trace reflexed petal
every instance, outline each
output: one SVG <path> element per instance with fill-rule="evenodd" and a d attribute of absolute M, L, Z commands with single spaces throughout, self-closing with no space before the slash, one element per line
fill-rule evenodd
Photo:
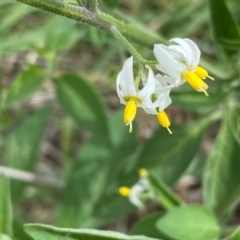
<path fill-rule="evenodd" d="M 166 96 L 160 104 L 159 107 L 159 111 L 162 111 L 166 109 L 172 102 L 171 98 L 168 96 L 167 97 Z"/>
<path fill-rule="evenodd" d="M 170 42 L 173 42 L 178 44 L 183 48 L 186 53 L 186 57 L 185 60 L 188 66 L 188 67 L 192 65 L 194 60 L 192 59 L 194 58 L 191 48 L 190 48 L 188 43 L 184 40 L 186 39 L 177 38 L 173 38 L 175 39 L 171 39 Z"/>
<path fill-rule="evenodd" d="M 172 56 L 173 55 L 169 53 L 169 48 L 163 45 L 159 44 L 155 44 L 154 47 L 154 54 L 157 59 L 159 63 L 159 64 L 157 67 L 157 69 L 170 76 L 174 79 L 179 80 L 180 76 L 181 73 L 184 69 L 183 65 Z M 171 48 L 170 51 L 172 51 Z"/>
<path fill-rule="evenodd" d="M 129 198 L 130 202 L 134 205 L 139 208 L 142 208 L 144 206 L 141 201 L 140 199 L 140 195 L 144 190 L 144 189 L 141 185 L 137 184 L 136 184 L 131 188 L 131 192 Z"/>
<path fill-rule="evenodd" d="M 167 87 L 168 85 L 166 80 L 165 77 L 159 74 L 157 74 L 155 78 L 156 78 L 157 82 L 156 80 L 156 87 Z"/>
<path fill-rule="evenodd" d="M 121 90 L 125 97 L 126 96 L 136 96 L 136 90 L 134 84 L 133 67 L 133 57 L 131 57 L 127 59 L 124 64 L 121 73 L 120 86 Z"/>
<path fill-rule="evenodd" d="M 187 43 L 188 41 L 189 46 L 192 50 L 193 56 L 194 56 L 194 60 L 193 63 L 192 68 L 194 68 L 194 69 L 199 65 L 201 52 L 200 51 L 198 47 L 194 42 L 189 39 L 185 39 L 186 41 Z"/>
<path fill-rule="evenodd" d="M 149 108 L 145 107 L 143 108 L 144 110 L 147 114 L 156 115 L 157 113 L 156 108 Z"/>
<path fill-rule="evenodd" d="M 121 72 L 120 72 L 117 77 L 116 86 L 118 96 L 120 100 L 120 103 L 125 104 L 126 104 L 126 101 L 124 99 L 124 95 L 121 88 L 120 87 L 121 76 Z"/>
<path fill-rule="evenodd" d="M 186 59 L 185 59 L 188 65 L 188 67 L 189 67 L 193 68 L 190 70 L 194 70 L 194 69 L 199 63 L 200 55 L 200 51 L 196 44 L 192 41 L 189 39 L 173 38 L 175 39 L 171 39 L 170 42 L 174 42 L 178 44 L 185 50 L 186 54 Z"/>
<path fill-rule="evenodd" d="M 147 67 L 149 72 L 148 71 L 148 76 L 147 81 L 143 88 L 139 91 L 138 96 L 143 102 L 145 98 L 150 98 L 153 93 L 154 93 L 155 89 L 155 77 L 153 72 L 151 68 Z"/>

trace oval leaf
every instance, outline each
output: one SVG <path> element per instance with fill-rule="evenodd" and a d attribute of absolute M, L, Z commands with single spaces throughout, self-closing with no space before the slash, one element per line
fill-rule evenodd
<path fill-rule="evenodd" d="M 57 79 L 56 83 L 57 87 L 57 97 L 59 102 L 63 108 L 69 115 L 73 117 L 76 122 L 82 127 L 99 134 L 106 136 L 108 136 L 108 129 L 106 117 L 100 98 L 93 88 L 90 84 L 88 84 L 86 80 L 76 75 L 70 74 L 60 77 L 62 78 Z"/>
<path fill-rule="evenodd" d="M 26 232 L 36 240 L 47 240 L 45 239 L 52 240 L 83 240 L 81 239 L 88 240 L 153 240 L 153 238 L 150 238 L 142 236 L 128 236 L 124 234 L 116 232 L 110 231 L 103 231 L 91 229 L 70 229 L 58 228 L 50 226 L 43 225 L 37 224 L 26 224 L 25 227 Z"/>
<path fill-rule="evenodd" d="M 156 224 L 156 227 L 165 234 L 178 240 L 215 240 L 219 238 L 220 232 L 219 227 L 215 218 L 212 212 L 208 209 L 202 206 L 196 206 L 184 206 L 172 209 L 166 213 L 163 217 L 158 220 Z"/>

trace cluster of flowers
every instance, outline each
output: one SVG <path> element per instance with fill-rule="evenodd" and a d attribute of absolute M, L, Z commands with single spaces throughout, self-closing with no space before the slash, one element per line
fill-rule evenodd
<path fill-rule="evenodd" d="M 200 51 L 196 44 L 189 39 L 174 38 L 169 41 L 177 44 L 175 45 L 166 46 L 162 44 L 155 44 L 153 52 L 158 62 L 156 69 L 162 72 L 160 74 L 154 75 L 153 71 L 149 66 L 145 66 L 145 71 L 142 71 L 140 76 L 138 75 L 134 80 L 133 67 L 133 56 L 126 60 L 122 69 L 117 78 L 117 92 L 121 103 L 126 105 L 124 113 L 124 123 L 130 126 L 129 132 L 132 132 L 132 123 L 135 118 L 137 111 L 137 107 L 143 108 L 146 113 L 156 115 L 159 122 L 163 127 L 167 128 L 170 134 L 172 133 L 169 128 L 170 122 L 168 117 L 164 110 L 171 104 L 170 91 L 174 88 L 179 86 L 186 82 L 197 91 L 202 92 L 207 96 L 208 96 L 207 90 L 208 86 L 204 81 L 207 77 L 213 80 L 213 78 L 209 76 L 207 71 L 203 68 L 198 66 L 200 59 Z"/>

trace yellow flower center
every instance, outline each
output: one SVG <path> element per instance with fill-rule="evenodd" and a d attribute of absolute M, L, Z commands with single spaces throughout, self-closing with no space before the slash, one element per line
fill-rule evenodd
<path fill-rule="evenodd" d="M 142 101 L 138 98 L 134 97 L 125 97 L 125 99 L 127 102 L 124 112 L 124 122 L 126 126 L 130 126 L 129 130 L 130 134 L 132 131 L 132 123 L 135 118 L 137 111 L 137 104 L 138 104 Z"/>
<path fill-rule="evenodd" d="M 157 114 L 157 118 L 162 127 L 167 128 L 168 131 L 171 135 L 172 133 L 170 129 L 169 130 L 170 122 L 170 121 L 165 111 L 162 111 Z"/>
<path fill-rule="evenodd" d="M 193 88 L 197 91 L 202 92 L 204 92 L 205 95 L 208 96 L 208 94 L 206 90 L 208 89 L 208 86 L 196 73 L 188 71 L 185 71 L 183 74 L 183 76 L 192 88 Z"/>
<path fill-rule="evenodd" d="M 125 197 L 128 197 L 130 195 L 131 191 L 131 189 L 127 187 L 120 187 L 119 190 L 119 194 Z"/>

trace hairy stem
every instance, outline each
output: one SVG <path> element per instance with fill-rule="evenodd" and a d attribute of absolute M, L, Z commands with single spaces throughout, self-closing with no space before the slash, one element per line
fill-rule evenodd
<path fill-rule="evenodd" d="M 87 0 L 87 6 L 86 6 L 89 11 L 96 12 L 98 11 L 98 1 L 96 0 Z"/>
<path fill-rule="evenodd" d="M 116 27 L 112 27 L 112 29 L 111 29 L 114 36 L 124 45 L 137 61 L 141 64 L 143 64 L 145 60 L 142 57 L 138 52 L 133 46 L 133 45 L 129 43 L 129 42 L 121 33 Z"/>
<path fill-rule="evenodd" d="M 152 48 L 153 44 L 161 42 L 161 39 L 146 32 L 115 18 L 107 14 L 103 13 L 99 11 L 96 12 L 92 12 L 89 10 L 81 7 L 57 0 L 15 0 L 17 1 L 40 9 L 66 17 L 72 19 L 76 20 L 82 23 L 89 24 L 106 31 L 107 32 L 111 32 L 111 28 L 114 26 L 120 31 L 122 35 L 129 39 L 130 39 L 139 44 L 147 46 Z M 95 0 L 91 2 L 96 2 Z"/>

